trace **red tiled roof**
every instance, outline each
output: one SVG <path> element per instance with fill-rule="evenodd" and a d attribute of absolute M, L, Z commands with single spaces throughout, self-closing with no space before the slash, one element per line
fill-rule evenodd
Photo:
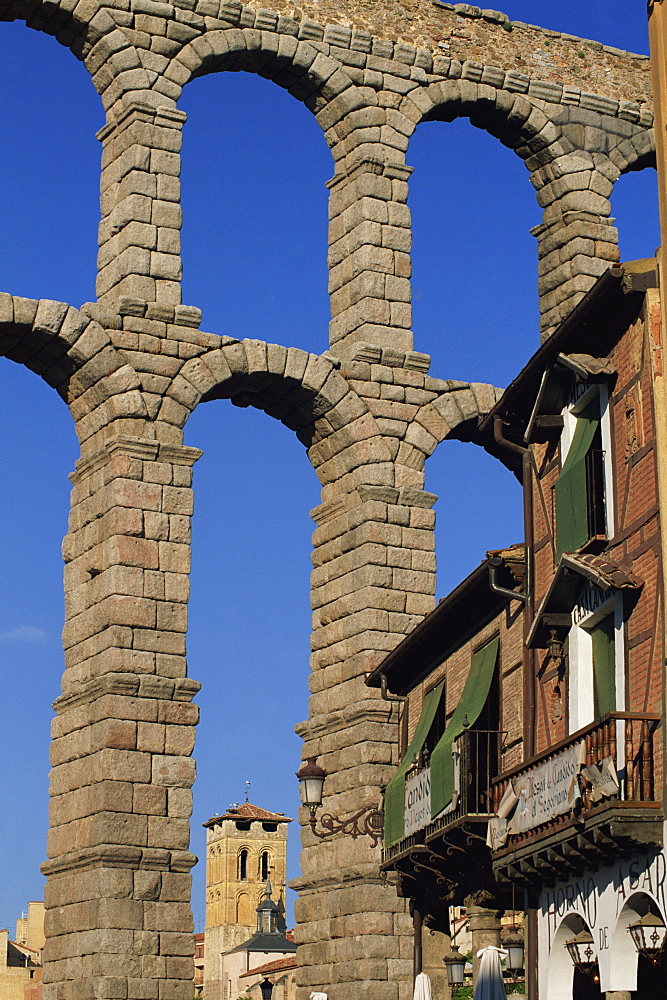
<path fill-rule="evenodd" d="M 640 588 L 644 582 L 633 573 L 630 567 L 612 560 L 603 555 L 595 555 L 588 553 L 565 553 L 562 558 L 564 563 L 570 565 L 603 589 L 607 589 L 611 587 L 620 588 Z"/>
<path fill-rule="evenodd" d="M 247 802 L 242 804 L 228 807 L 225 813 L 211 818 L 202 825 L 205 827 L 211 826 L 220 821 L 229 819 L 236 820 L 242 819 L 253 820 L 268 821 L 280 823 L 288 823 L 293 820 L 282 813 L 273 813 Z"/>
<path fill-rule="evenodd" d="M 257 974 L 261 974 L 265 975 L 295 969 L 297 964 L 295 957 L 287 957 L 273 961 L 252 969 L 240 975 L 239 978 L 249 977 Z"/>

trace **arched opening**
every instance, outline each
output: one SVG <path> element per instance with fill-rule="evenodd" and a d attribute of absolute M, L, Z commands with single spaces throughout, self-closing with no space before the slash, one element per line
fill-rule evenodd
<path fill-rule="evenodd" d="M 94 134 L 104 123 L 103 108 L 85 67 L 54 38 L 15 22 L 0 24 L 0 44 L 4 53 L 0 70 L 0 90 L 4 96 L 0 110 L 0 128 L 4 137 L 4 154 L 0 162 L 0 190 L 4 191 L 2 222 L 0 226 L 0 288 L 13 294 L 36 298 L 51 298 L 77 305 L 94 299 L 99 213 L 99 176 L 101 148 Z"/>
<path fill-rule="evenodd" d="M 282 425 L 251 406 L 243 409 L 218 401 L 198 407 L 186 427 L 186 441 L 203 449 L 204 454 L 195 467 L 195 512 L 193 520 L 193 559 L 188 640 L 189 673 L 203 684 L 199 699 L 202 709 L 195 752 L 198 764 L 192 831 L 242 793 L 244 780 L 250 780 L 250 801 L 256 805 L 297 818 L 298 788 L 294 777 L 302 746 L 293 726 L 307 717 L 308 639 L 310 628 L 308 589 L 312 524 L 307 512 L 319 502 L 319 485 L 301 444 Z M 203 929 L 204 871 L 200 864 L 193 870 L 193 906 L 196 927 Z M 288 844 L 288 881 L 299 873 L 299 833 L 297 823 L 291 823 Z M 194 832 L 193 851 L 202 856 L 201 838 Z M 288 890 L 287 926 L 292 926 L 291 890 Z"/>
<path fill-rule="evenodd" d="M 208 817 L 239 796 L 245 779 L 251 782 L 250 799 L 255 804 L 296 818 L 298 793 L 293 774 L 300 756 L 300 743 L 292 727 L 307 716 L 309 536 L 313 526 L 307 511 L 319 502 L 318 484 L 300 444 L 252 407 L 242 410 L 226 407 L 200 407 L 187 425 L 187 442 L 205 450 L 195 470 L 195 507 L 188 649 L 191 674 L 203 683 L 196 752 L 200 774 L 195 788 L 195 828 Z M 203 308 L 203 328 L 217 333 L 301 347 L 320 353 L 328 347 L 327 246 L 327 181 L 334 168 L 321 131 L 311 113 L 275 84 L 245 72 L 216 74 L 194 80 L 185 90 L 179 107 L 188 114 L 183 147 L 183 301 Z M 196 927 L 202 925 L 203 869 L 194 870 L 193 903 Z M 299 872 L 298 831 L 293 823 L 288 850 L 288 879 Z M 210 763 L 225 756 L 225 786 Z M 269 878 L 271 862 L 269 854 L 261 856 L 261 878 Z M 295 767 L 278 766 L 277 760 L 293 760 Z M 226 723 L 221 730 L 219 706 Z"/>
<path fill-rule="evenodd" d="M 657 182 L 656 173 L 652 167 L 638 171 L 632 171 L 622 175 L 616 183 L 611 199 L 612 209 L 619 235 L 619 245 L 621 262 L 653 256 L 660 243 Z"/>
<path fill-rule="evenodd" d="M 46 833 L 48 826 L 49 729 L 52 717 L 51 703 L 59 694 L 63 663 L 61 636 L 63 624 L 63 598 L 61 544 L 67 525 L 70 485 L 67 478 L 79 453 L 70 413 L 54 391 L 30 370 L 0 357 L 1 416 L 3 483 L 0 492 L 0 516 L 4 528 L 0 535 L 0 561 L 3 583 L 3 599 L 0 614 L 0 652 L 9 674 L 4 693 L 3 721 L 0 730 L 0 748 L 7 763 L 3 777 L 3 806 L 0 836 L 5 859 L 0 923 L 14 936 L 14 926 L 29 900 L 43 900 L 43 879 L 39 868 L 46 855 Z"/>
<path fill-rule="evenodd" d="M 449 123 L 425 122 L 418 128 L 410 143 L 409 162 L 414 167 L 409 197 L 413 226 L 413 310 L 416 348 L 432 355 L 431 376 L 506 386 L 539 346 L 536 245 L 529 231 L 542 217 L 526 168 L 514 152 L 463 118 Z M 496 460 L 474 445 L 448 439 L 437 448 L 426 467 L 426 489 L 438 495 L 436 545 L 438 595 L 443 597 L 467 575 L 489 551 L 523 540 L 521 489 L 515 477 Z"/>
<path fill-rule="evenodd" d="M 497 139 L 462 118 L 449 122 L 426 122 L 418 127 L 409 145 L 408 162 L 415 168 L 410 180 L 409 202 L 413 228 L 413 320 L 416 348 L 432 356 L 431 376 L 506 385 L 539 345 L 536 244 L 529 230 L 541 221 L 541 213 L 525 166 L 513 151 L 504 147 Z"/>
<path fill-rule="evenodd" d="M 62 399 L 31 370 L 0 357 L 1 416 L 3 479 L 0 491 L 0 558 L 4 592 L 0 621 L 0 652 L 12 681 L 6 684 L 0 744 L 5 761 L 0 842 L 5 860 L 0 925 L 9 929 L 10 937 L 29 900 L 43 900 L 43 879 L 39 868 L 45 858 L 48 823 L 48 749 L 53 700 L 59 695 L 62 671 L 63 584 L 62 539 L 66 532 L 71 485 L 67 478 L 80 454 L 72 419 Z M 0 24 L 0 89 L 3 94 L 0 121 L 4 137 L 0 184 L 4 195 L 0 239 L 0 289 L 19 295 L 82 302 L 94 298 L 97 224 L 99 220 L 99 146 L 94 133 L 104 122 L 100 100 L 83 65 L 54 38 L 30 29 L 22 22 Z"/>
<path fill-rule="evenodd" d="M 320 353 L 328 348 L 327 245 L 327 193 L 324 184 L 333 172 L 333 164 L 319 125 L 307 109 L 277 85 L 250 73 L 225 72 L 193 80 L 185 89 L 180 106 L 188 115 L 183 144 L 183 301 L 203 308 L 203 328 L 220 334 L 261 339 Z"/>
<path fill-rule="evenodd" d="M 249 850 L 244 848 L 239 852 L 238 861 L 238 879 L 241 881 L 246 881 L 248 877 L 248 862 Z"/>
<path fill-rule="evenodd" d="M 269 851 L 265 851 L 261 853 L 260 862 L 260 878 L 264 881 L 268 880 L 270 876 L 271 866 L 271 857 Z"/>
<path fill-rule="evenodd" d="M 241 893 L 237 899 L 236 916 L 236 923 L 248 926 L 252 925 L 254 917 L 254 911 L 253 900 L 248 893 Z"/>
<path fill-rule="evenodd" d="M 645 956 L 638 953 L 628 928 L 647 914 L 652 913 L 664 920 L 664 914 L 655 899 L 646 892 L 635 892 L 628 898 L 619 914 L 610 951 L 610 984 L 612 989 L 629 991 L 634 1000 L 640 1000 L 644 997 L 660 996 L 664 995 L 667 981 L 667 972 L 663 958 L 655 963 Z"/>
<path fill-rule="evenodd" d="M 502 549 L 523 541 L 524 532 L 521 487 L 515 476 L 496 459 L 474 444 L 453 440 L 442 443 L 427 463 L 427 488 L 437 494 L 436 513 L 436 551 L 438 596 L 443 597 L 462 581 L 486 556 L 487 551 Z"/>
<path fill-rule="evenodd" d="M 583 930 L 590 930 L 585 921 L 575 912 L 565 917 L 560 924 L 552 941 L 548 959 L 546 1000 L 596 1000 L 601 997 L 599 982 L 595 982 L 593 978 L 575 968 L 566 947 L 566 942 L 571 939 Z"/>

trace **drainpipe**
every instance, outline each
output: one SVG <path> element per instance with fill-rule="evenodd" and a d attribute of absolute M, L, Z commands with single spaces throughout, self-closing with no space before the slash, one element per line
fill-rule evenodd
<path fill-rule="evenodd" d="M 523 513 L 526 554 L 526 575 L 525 592 L 527 596 L 523 621 L 524 705 L 523 745 L 524 759 L 532 757 L 535 752 L 536 688 L 534 651 L 527 648 L 526 643 L 534 616 L 533 563 L 534 534 L 533 527 L 533 460 L 531 451 L 505 438 L 503 432 L 503 423 L 501 416 L 494 416 L 494 439 L 498 445 L 522 456 Z M 527 898 L 526 917 L 526 985 L 528 1000 L 538 1000 L 538 932 L 537 910 Z"/>
<path fill-rule="evenodd" d="M 383 671 L 380 675 L 380 686 L 382 699 L 389 702 L 402 703 L 405 707 L 401 715 L 399 734 L 399 761 L 404 756 L 408 746 L 408 717 L 407 704 L 410 699 L 406 696 L 394 695 L 388 691 L 388 684 L 386 675 Z"/>
<path fill-rule="evenodd" d="M 521 602 L 527 604 L 530 598 L 530 592 L 528 588 L 524 593 L 519 592 L 500 586 L 497 582 L 497 570 L 503 563 L 502 558 L 497 556 L 489 556 L 487 560 L 489 571 L 489 586 L 492 591 L 499 594 Z"/>

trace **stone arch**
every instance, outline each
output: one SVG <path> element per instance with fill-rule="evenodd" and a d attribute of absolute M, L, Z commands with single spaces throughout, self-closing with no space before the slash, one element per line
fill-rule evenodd
<path fill-rule="evenodd" d="M 618 169 L 619 175 L 656 166 L 655 129 L 651 128 L 642 131 L 638 131 L 630 138 L 624 139 L 615 146 L 609 153 L 609 157 Z"/>
<path fill-rule="evenodd" d="M 426 460 L 435 450 L 439 444 L 447 438 L 484 443 L 478 440 L 477 425 L 479 418 L 489 412 L 503 391 L 487 384 L 450 381 L 441 382 L 442 389 L 434 400 L 419 408 L 414 420 L 409 424 L 405 437 L 399 448 L 397 462 L 414 469 L 422 469 Z"/>
<path fill-rule="evenodd" d="M 175 57 L 166 74 L 181 88 L 194 78 L 221 71 L 244 71 L 254 72 L 276 83 L 304 103 L 316 116 L 325 133 L 332 125 L 335 134 L 336 125 L 343 116 L 364 107 L 366 103 L 355 84 L 337 61 L 329 57 L 307 40 L 299 40 L 295 36 L 273 32 L 231 27 L 212 31 L 189 42 Z"/>
<path fill-rule="evenodd" d="M 76 57 L 84 63 L 106 108 L 124 93 L 141 88 L 149 89 L 151 80 L 143 67 L 137 50 L 107 11 L 99 4 L 92 11 L 89 5 L 75 5 L 72 9 L 68 4 L 41 2 L 36 5 L 26 2 L 11 3 L 11 19 L 25 18 L 28 27 L 53 36 L 61 44 L 69 48 Z"/>
<path fill-rule="evenodd" d="M 577 913 L 571 913 L 563 918 L 553 938 L 548 958 L 546 1000 L 571 1000 L 573 991 L 574 967 L 564 943 L 583 929 L 590 930 L 586 922 Z"/>
<path fill-rule="evenodd" d="M 198 402 L 226 398 L 240 406 L 252 405 L 279 420 L 295 433 L 304 446 L 323 486 L 350 475 L 348 492 L 364 481 L 363 468 L 369 462 L 391 462 L 391 456 L 374 418 L 364 403 L 337 372 L 338 362 L 325 356 L 254 340 L 237 341 L 221 338 L 227 341 L 222 347 L 188 361 L 174 380 L 171 393 L 163 402 L 157 418 L 182 428 Z"/>
<path fill-rule="evenodd" d="M 253 901 L 249 892 L 242 892 L 237 895 L 236 902 L 236 923 L 248 925 L 253 923 L 254 913 Z"/>
<path fill-rule="evenodd" d="M 140 382 L 134 370 L 121 356 L 112 344 L 108 334 L 101 325 L 84 312 L 64 303 L 51 300 L 32 300 L 0 292 L 0 354 L 31 369 L 58 392 L 69 407 L 82 445 L 99 430 L 99 407 L 105 407 L 103 425 L 119 420 L 143 422 L 147 415 Z"/>
<path fill-rule="evenodd" d="M 424 121 L 451 121 L 460 117 L 468 117 L 473 125 L 488 132 L 514 151 L 525 160 L 548 149 L 548 159 L 571 152 L 572 146 L 544 111 L 522 95 L 495 88 L 487 84 L 457 79 L 440 81 L 421 89 L 417 94 L 413 91 L 404 98 L 399 111 L 416 125 Z"/>

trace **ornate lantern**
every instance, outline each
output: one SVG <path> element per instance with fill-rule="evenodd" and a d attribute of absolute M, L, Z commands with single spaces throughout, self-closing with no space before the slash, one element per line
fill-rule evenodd
<path fill-rule="evenodd" d="M 523 938 L 519 932 L 514 928 L 501 942 L 502 948 L 506 950 L 508 954 L 505 963 L 506 968 L 512 972 L 517 972 L 524 968 L 524 943 Z"/>
<path fill-rule="evenodd" d="M 324 769 L 317 764 L 315 757 L 309 757 L 306 762 L 302 764 L 296 775 L 299 781 L 301 800 L 302 804 L 309 808 L 312 823 L 314 824 L 316 810 L 322 805 L 323 787 L 324 781 L 327 775 Z"/>
<path fill-rule="evenodd" d="M 585 974 L 595 983 L 599 982 L 598 962 L 594 947 L 594 940 L 588 929 L 584 928 L 574 937 L 564 943 L 576 969 Z"/>
<path fill-rule="evenodd" d="M 465 957 L 459 953 L 458 945 L 451 945 L 451 953 L 444 958 L 446 968 L 448 984 L 452 986 L 464 983 L 465 961 Z"/>
<path fill-rule="evenodd" d="M 660 964 L 667 940 L 667 928 L 661 917 L 649 912 L 633 924 L 629 925 L 628 930 L 639 953 L 648 959 L 654 966 Z"/>
<path fill-rule="evenodd" d="M 260 984 L 260 989 L 262 1000 L 271 1000 L 273 989 L 273 984 L 269 980 L 265 978 Z"/>
<path fill-rule="evenodd" d="M 547 647 L 549 656 L 551 659 L 559 662 L 562 661 L 564 644 L 563 642 L 559 637 L 556 629 L 550 629 L 550 636 Z"/>

